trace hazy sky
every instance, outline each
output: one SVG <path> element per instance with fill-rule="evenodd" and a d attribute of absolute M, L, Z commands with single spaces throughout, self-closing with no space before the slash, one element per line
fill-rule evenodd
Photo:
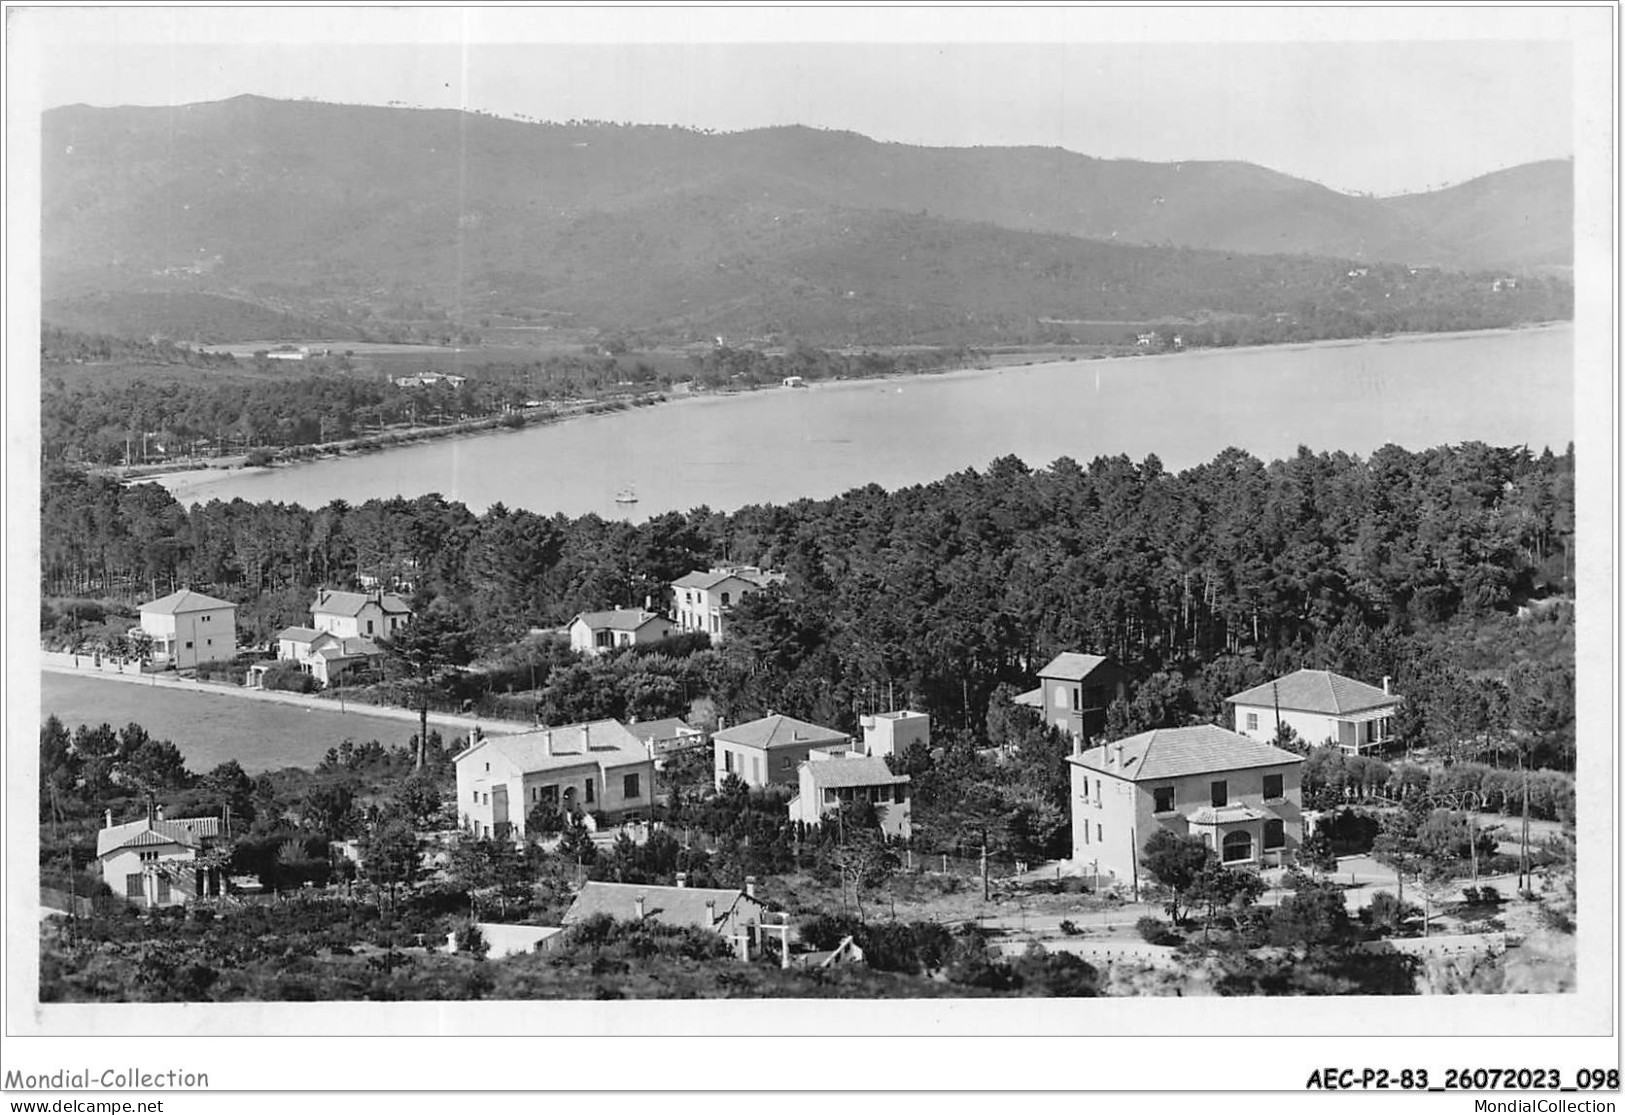
<path fill-rule="evenodd" d="M 478 109 L 505 115 L 681 124 L 727 130 L 791 123 L 852 130 L 883 140 L 934 145 L 1046 145 L 1110 158 L 1247 160 L 1349 191 L 1388 193 L 1428 188 L 1527 161 L 1573 155 L 1576 105 L 1573 41 L 1590 31 L 1580 11 L 1524 9 L 1209 9 L 664 9 L 616 10 L 283 9 L 243 13 L 227 9 L 37 10 L 14 15 L 8 62 L 33 61 L 38 104 L 167 104 L 220 99 L 242 93 L 350 102 Z M 12 67 L 12 80 L 27 83 L 26 67 Z"/>

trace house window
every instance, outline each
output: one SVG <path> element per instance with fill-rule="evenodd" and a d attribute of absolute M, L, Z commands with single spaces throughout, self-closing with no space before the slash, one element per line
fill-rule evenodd
<path fill-rule="evenodd" d="M 479 800 L 479 791 L 476 789 L 471 791 L 472 793 L 473 802 L 477 804 Z"/>
<path fill-rule="evenodd" d="M 1154 813 L 1169 813 L 1175 810 L 1175 799 L 1174 786 L 1157 787 L 1153 790 L 1154 802 Z"/>
<path fill-rule="evenodd" d="M 138 872 L 126 874 L 126 898 L 140 898 L 144 895 L 143 874 Z"/>
<path fill-rule="evenodd" d="M 1285 844 L 1284 823 L 1281 819 L 1269 819 L 1264 822 L 1262 847 L 1267 850 L 1284 848 Z"/>
<path fill-rule="evenodd" d="M 1213 807 L 1223 807 L 1228 804 L 1227 781 L 1219 780 L 1211 783 L 1211 791 L 1210 802 Z"/>
<path fill-rule="evenodd" d="M 1246 730 L 1251 731 L 1257 730 L 1258 726 L 1258 714 L 1255 712 L 1250 712 L 1245 715 Z"/>
<path fill-rule="evenodd" d="M 161 904 L 166 903 L 170 900 L 170 881 L 167 875 L 159 874 L 157 880 L 157 902 Z"/>
<path fill-rule="evenodd" d="M 1101 825 L 1097 823 L 1096 828 L 1096 842 L 1103 842 L 1103 830 Z"/>
<path fill-rule="evenodd" d="M 1090 829 L 1087 823 L 1082 824 L 1082 830 L 1083 842 L 1087 845 L 1091 843 L 1090 836 Z"/>
<path fill-rule="evenodd" d="M 794 757 L 789 755 L 781 756 L 780 763 L 781 774 L 791 772 L 794 768 Z"/>
<path fill-rule="evenodd" d="M 594 803 L 595 799 L 595 782 L 591 779 L 587 779 L 584 784 L 584 801 L 588 804 Z"/>
<path fill-rule="evenodd" d="M 1080 710 L 1082 706 L 1081 699 L 1081 691 L 1080 687 L 1072 687 L 1071 691 L 1072 709 L 1074 711 Z"/>
<path fill-rule="evenodd" d="M 726 592 L 720 594 L 720 604 L 725 607 L 730 605 L 730 593 Z"/>
<path fill-rule="evenodd" d="M 893 802 L 900 805 L 906 801 L 906 797 L 904 784 L 899 783 L 893 785 Z"/>
<path fill-rule="evenodd" d="M 1054 690 L 1053 703 L 1055 708 L 1065 710 L 1067 699 L 1065 687 L 1058 687 Z"/>
<path fill-rule="evenodd" d="M 142 863 L 151 863 L 156 862 L 159 858 L 159 853 L 156 851 L 139 852 L 139 858 Z"/>
<path fill-rule="evenodd" d="M 1245 830 L 1236 830 L 1225 835 L 1222 842 L 1221 860 L 1226 863 L 1247 861 L 1253 859 L 1252 836 Z"/>
<path fill-rule="evenodd" d="M 630 800 L 638 798 L 640 794 L 639 774 L 631 773 L 624 776 L 623 781 L 623 798 Z"/>
<path fill-rule="evenodd" d="M 733 752 L 724 750 L 723 754 L 724 758 L 724 767 L 725 773 L 733 773 L 735 769 L 735 756 Z"/>
<path fill-rule="evenodd" d="M 367 622 L 367 633 L 370 637 L 374 632 L 374 621 L 370 619 Z"/>
<path fill-rule="evenodd" d="M 185 649 L 193 649 L 193 641 L 185 641 L 184 644 Z"/>
<path fill-rule="evenodd" d="M 1263 796 L 1265 800 L 1278 800 L 1284 797 L 1284 779 L 1282 774 L 1275 773 L 1263 775 Z"/>

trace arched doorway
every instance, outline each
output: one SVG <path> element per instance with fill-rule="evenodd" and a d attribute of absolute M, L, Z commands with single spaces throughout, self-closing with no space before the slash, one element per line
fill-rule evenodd
<path fill-rule="evenodd" d="M 1222 844 L 1222 861 L 1226 863 L 1247 861 L 1253 859 L 1253 839 L 1251 833 L 1245 830 L 1236 830 L 1225 834 Z"/>

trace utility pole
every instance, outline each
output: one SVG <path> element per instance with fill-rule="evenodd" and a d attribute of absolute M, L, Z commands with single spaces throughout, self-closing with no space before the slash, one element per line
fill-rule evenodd
<path fill-rule="evenodd" d="M 985 836 L 981 848 L 980 865 L 984 903 L 988 901 L 990 896 L 988 873 L 988 854 Z"/>

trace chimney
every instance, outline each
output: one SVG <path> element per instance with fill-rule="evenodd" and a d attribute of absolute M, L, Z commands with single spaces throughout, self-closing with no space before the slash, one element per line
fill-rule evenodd
<path fill-rule="evenodd" d="M 677 888 L 682 889 L 686 888 L 688 880 L 688 874 L 681 871 L 676 874 L 676 884 Z"/>
<path fill-rule="evenodd" d="M 707 925 L 714 926 L 716 922 L 715 908 L 716 904 L 714 899 L 708 899 L 705 904 L 707 913 Z"/>
<path fill-rule="evenodd" d="M 725 729 L 727 725 L 727 721 L 725 716 L 718 716 L 717 721 L 717 731 L 721 731 Z"/>
<path fill-rule="evenodd" d="M 652 610 L 652 595 L 646 595 L 644 605 L 644 611 L 648 612 Z"/>
<path fill-rule="evenodd" d="M 1123 748 L 1121 744 L 1114 744 L 1111 749 L 1111 766 L 1113 770 L 1121 769 L 1123 762 Z"/>
<path fill-rule="evenodd" d="M 583 753 L 590 752 L 590 724 L 583 723 L 582 728 Z"/>
<path fill-rule="evenodd" d="M 645 897 L 642 893 L 635 897 L 635 916 L 640 921 L 645 918 Z"/>
<path fill-rule="evenodd" d="M 109 828 L 113 827 L 113 813 L 111 809 L 107 809 L 104 814 L 105 822 L 104 827 Z"/>
<path fill-rule="evenodd" d="M 747 876 L 744 881 L 745 894 L 749 897 L 754 899 L 756 897 L 757 879 L 755 876 Z"/>
<path fill-rule="evenodd" d="M 164 807 L 160 804 L 156 809 L 155 817 L 158 822 L 164 822 Z"/>
<path fill-rule="evenodd" d="M 1385 674 L 1382 679 L 1382 689 L 1385 695 L 1391 695 L 1391 677 Z"/>
<path fill-rule="evenodd" d="M 1082 735 L 1073 735 L 1072 750 L 1072 754 L 1075 756 L 1081 755 L 1083 751 L 1083 744 Z"/>
<path fill-rule="evenodd" d="M 552 729 L 550 728 L 544 733 L 544 755 L 550 758 L 553 754 L 553 748 Z"/>

